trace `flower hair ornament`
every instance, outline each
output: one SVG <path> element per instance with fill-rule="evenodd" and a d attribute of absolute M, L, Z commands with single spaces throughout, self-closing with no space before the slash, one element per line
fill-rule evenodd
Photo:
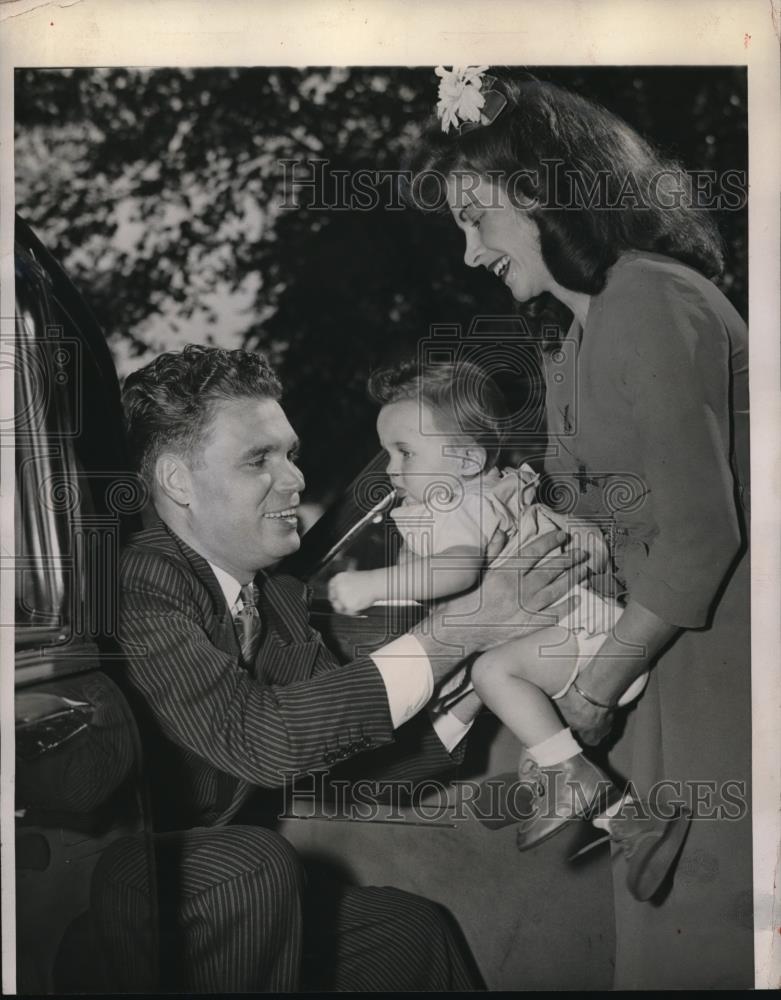
<path fill-rule="evenodd" d="M 462 133 L 472 129 L 491 124 L 506 106 L 507 98 L 493 88 L 496 78 L 485 73 L 489 66 L 453 66 L 449 72 L 443 65 L 435 68 L 436 75 L 440 78 L 437 108 L 437 114 L 441 121 L 443 132 L 448 132 L 451 127 Z"/>

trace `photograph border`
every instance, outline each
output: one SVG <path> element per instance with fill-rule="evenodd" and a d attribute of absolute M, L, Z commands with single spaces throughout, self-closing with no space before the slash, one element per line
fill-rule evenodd
<path fill-rule="evenodd" d="M 749 274 L 752 519 L 752 688 L 755 932 L 755 986 L 776 989 L 781 981 L 781 889 L 777 879 L 781 838 L 781 730 L 781 648 L 778 610 L 781 605 L 781 552 L 778 545 L 781 486 L 781 382 L 779 360 L 779 184 L 781 180 L 779 55 L 781 0 L 676 0 L 593 0 L 588 6 L 577 1 L 483 0 L 479 3 L 410 3 L 397 0 L 303 0 L 283 6 L 271 0 L 170 0 L 146 5 L 134 0 L 75 0 L 71 3 L 1 0 L 0 15 L 0 334 L 7 344 L 13 339 L 13 209 L 13 86 L 16 67 L 124 66 L 373 65 L 502 64 L 539 66 L 658 65 L 734 65 L 748 68 L 749 164 Z M 2 878 L 2 991 L 15 991 L 13 827 L 13 628 L 6 624 L 0 630 L 0 823 Z M 0 452 L 0 552 L 13 553 L 13 446 L 5 441 Z M 0 419 L 9 427 L 13 419 L 13 367 L 0 368 Z M 13 623 L 13 593 L 0 589 L 0 623 Z"/>

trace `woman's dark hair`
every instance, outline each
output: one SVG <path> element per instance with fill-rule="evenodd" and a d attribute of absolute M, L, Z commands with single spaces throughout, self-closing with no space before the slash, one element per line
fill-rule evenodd
<path fill-rule="evenodd" d="M 371 398 L 381 405 L 408 399 L 427 404 L 439 418 L 443 428 L 469 437 L 486 450 L 485 471 L 493 468 L 498 462 L 502 449 L 503 429 L 508 417 L 508 409 L 503 395 L 493 378 L 477 365 L 468 361 L 426 365 L 413 361 L 407 361 L 376 370 L 370 376 L 368 387 Z"/>
<path fill-rule="evenodd" d="M 122 396 L 128 440 L 136 468 L 151 489 L 155 461 L 166 448 L 173 448 L 195 461 L 204 443 L 217 401 L 247 398 L 280 398 L 283 389 L 276 375 L 262 355 L 242 350 L 229 350 L 188 344 L 181 352 L 165 352 L 149 364 L 127 376 L 123 385 Z"/>
<path fill-rule="evenodd" d="M 713 277 L 721 273 L 723 262 L 721 239 L 712 218 L 694 203 L 690 181 L 679 164 L 664 159 L 627 124 L 606 109 L 560 87 L 533 79 L 520 81 L 497 78 L 491 87 L 506 96 L 507 104 L 491 125 L 444 133 L 437 118 L 427 126 L 408 166 L 413 178 L 408 200 L 431 207 L 431 184 L 442 186 L 449 175 L 472 172 L 503 183 L 516 206 L 526 208 L 538 226 L 543 258 L 554 279 L 565 288 L 594 295 L 603 289 L 608 269 L 625 250 L 643 250 L 668 255 Z"/>

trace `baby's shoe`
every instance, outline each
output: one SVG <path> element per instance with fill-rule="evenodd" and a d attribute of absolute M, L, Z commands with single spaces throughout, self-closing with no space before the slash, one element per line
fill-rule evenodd
<path fill-rule="evenodd" d="M 528 850 L 557 833 L 569 822 L 590 817 L 602 811 L 621 796 L 619 791 L 603 772 L 580 753 L 563 762 L 543 768 L 531 757 L 527 756 L 522 763 L 519 775 L 521 783 L 528 784 L 532 798 L 532 807 L 527 817 L 520 820 L 516 840 L 518 851 Z"/>
<path fill-rule="evenodd" d="M 534 794 L 530 785 L 519 778 L 519 773 L 515 771 L 497 774 L 480 783 L 476 796 L 470 801 L 470 807 L 475 818 L 485 827 L 492 830 L 502 829 L 531 815 L 534 808 Z"/>

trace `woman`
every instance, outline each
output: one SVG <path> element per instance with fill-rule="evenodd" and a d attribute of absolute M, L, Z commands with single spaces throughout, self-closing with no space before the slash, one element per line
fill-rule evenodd
<path fill-rule="evenodd" d="M 496 80 L 477 67 L 450 73 L 441 69 L 439 117 L 425 132 L 412 167 L 419 179 L 446 178 L 449 208 L 466 239 L 465 264 L 486 267 L 500 279 L 532 322 L 563 313 L 572 321 L 563 338 L 541 340 L 549 443 L 545 468 L 561 510 L 597 518 L 611 545 L 614 574 L 602 586 L 620 595 L 626 607 L 617 626 L 559 705 L 566 720 L 584 743 L 597 744 L 615 727 L 618 696 L 640 674 L 652 667 L 650 682 L 609 756 L 610 767 L 631 781 L 638 798 L 690 807 L 695 815 L 670 892 L 654 906 L 635 902 L 625 889 L 624 858 L 616 852 L 614 875 L 617 948 L 616 987 L 635 988 L 750 986 L 753 982 L 752 887 L 750 804 L 750 691 L 748 561 L 745 553 L 748 465 L 746 330 L 740 317 L 711 281 L 723 267 L 719 236 L 709 217 L 694 208 L 682 171 L 663 161 L 631 128 L 601 107 L 544 82 Z"/>

